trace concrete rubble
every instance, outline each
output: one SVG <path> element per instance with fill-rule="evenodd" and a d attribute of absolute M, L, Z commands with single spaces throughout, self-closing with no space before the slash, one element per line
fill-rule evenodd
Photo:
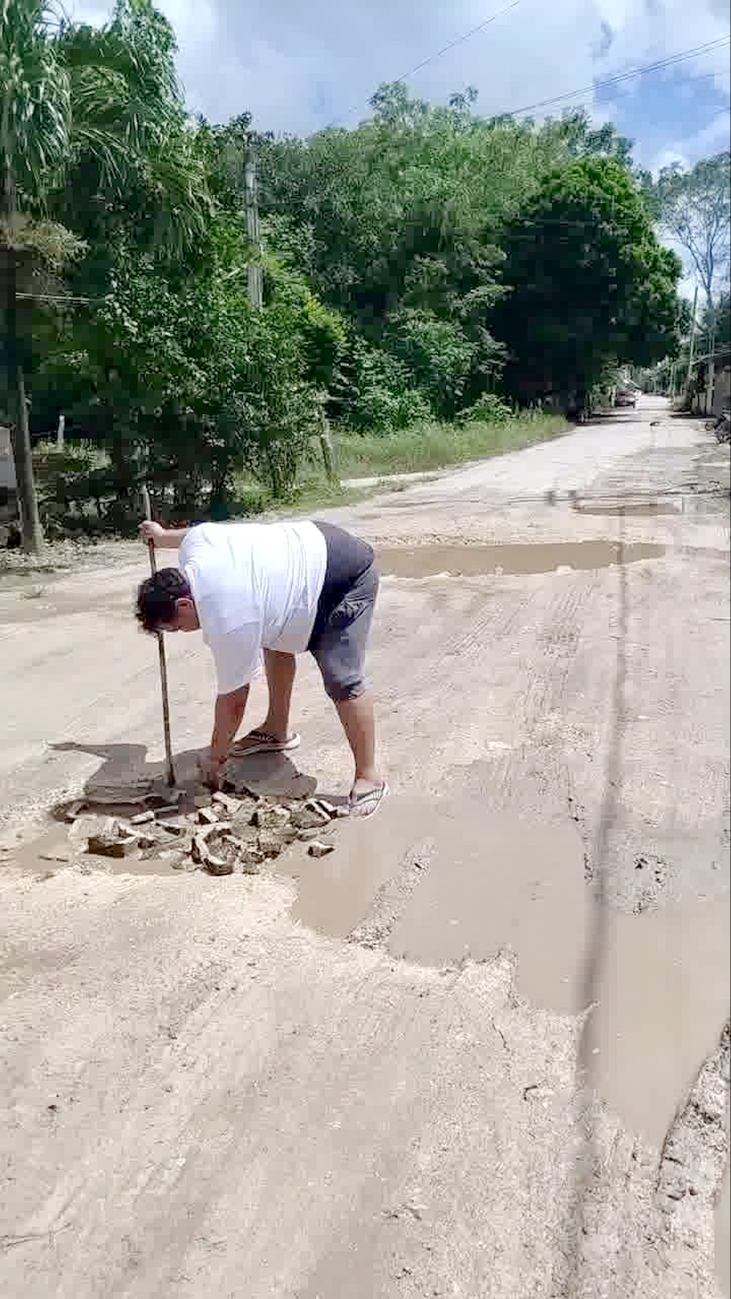
<path fill-rule="evenodd" d="M 298 841 L 308 844 L 308 855 L 317 859 L 333 852 L 336 844 L 320 840 L 324 831 L 340 815 L 337 808 L 325 800 L 314 798 L 303 799 L 276 797 L 276 801 L 245 790 L 236 794 L 195 792 L 189 811 L 183 811 L 184 795 L 176 791 L 169 800 L 155 808 L 148 807 L 125 818 L 99 814 L 99 827 L 89 826 L 90 812 L 88 801 L 80 798 L 63 809 L 63 819 L 72 825 L 83 816 L 87 853 L 116 859 L 137 856 L 144 860 L 169 858 L 173 849 L 173 868 L 181 870 L 204 870 L 211 875 L 258 874 L 265 863 L 274 860 L 289 846 Z M 135 806 L 137 791 L 117 790 L 106 807 Z"/>

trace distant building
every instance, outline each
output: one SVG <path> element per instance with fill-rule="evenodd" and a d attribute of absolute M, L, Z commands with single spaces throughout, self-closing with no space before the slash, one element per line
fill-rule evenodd
<path fill-rule="evenodd" d="M 0 425 L 0 511 L 7 512 L 9 507 L 14 511 L 16 496 L 16 480 L 14 460 L 10 438 L 10 430 Z"/>
<path fill-rule="evenodd" d="M 731 350 L 727 348 L 699 357 L 696 364 L 691 406 L 692 412 L 711 416 L 718 416 L 731 406 Z"/>

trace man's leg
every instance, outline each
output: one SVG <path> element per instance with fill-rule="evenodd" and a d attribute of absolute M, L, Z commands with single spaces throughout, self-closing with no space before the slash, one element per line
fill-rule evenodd
<path fill-rule="evenodd" d="M 280 741 L 285 741 L 292 738 L 289 728 L 289 722 L 292 692 L 296 673 L 296 659 L 294 655 L 266 649 L 264 653 L 265 667 L 269 696 L 269 703 L 267 716 L 260 730 Z"/>
<path fill-rule="evenodd" d="M 368 691 L 353 699 L 335 700 L 335 705 L 353 755 L 355 766 L 355 784 L 364 783 L 379 784 L 379 775 L 376 768 L 375 753 L 376 746 L 373 701 L 372 694 Z"/>
<path fill-rule="evenodd" d="M 295 655 L 264 649 L 264 656 L 269 698 L 268 713 L 262 725 L 246 735 L 232 747 L 237 754 L 250 752 L 279 751 L 297 747 L 300 739 L 289 730 L 289 720 L 292 692 L 296 670 Z"/>
<path fill-rule="evenodd" d="M 378 588 L 377 572 L 373 566 L 363 574 L 332 613 L 311 650 L 321 671 L 326 691 L 336 708 L 354 759 L 355 772 L 350 801 L 351 815 L 363 817 L 374 813 L 387 792 L 387 784 L 377 767 L 373 698 L 364 683 L 364 666 Z"/>
<path fill-rule="evenodd" d="M 358 816 L 368 815 L 375 810 L 385 791 L 385 783 L 376 765 L 376 748 L 373 700 L 371 693 L 367 691 L 353 699 L 333 700 L 354 758 L 355 774 L 351 797 L 351 815 Z"/>

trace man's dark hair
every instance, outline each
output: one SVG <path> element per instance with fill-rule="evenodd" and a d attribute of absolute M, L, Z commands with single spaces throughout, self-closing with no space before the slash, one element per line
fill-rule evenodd
<path fill-rule="evenodd" d="M 176 604 L 179 599 L 192 597 L 190 585 L 182 573 L 176 568 L 166 568 L 160 570 L 140 584 L 137 595 L 136 616 L 143 630 L 154 635 L 160 629 L 161 625 L 173 623 L 176 615 Z"/>

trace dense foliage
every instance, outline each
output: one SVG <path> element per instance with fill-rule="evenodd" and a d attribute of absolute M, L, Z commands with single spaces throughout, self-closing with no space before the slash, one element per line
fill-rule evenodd
<path fill-rule="evenodd" d="M 119 0 L 112 21 L 102 29 L 51 24 L 41 0 L 4 0 L 0 6 L 0 66 L 10 58 L 10 14 L 22 28 L 26 104 L 43 103 L 42 113 L 21 118 L 0 145 L 0 161 L 14 185 L 13 229 L 0 230 L 0 247 L 21 249 L 34 301 L 31 345 L 21 353 L 34 435 L 49 434 L 63 411 L 68 435 L 88 438 L 99 455 L 89 468 L 100 515 L 115 521 L 144 476 L 181 518 L 205 508 L 224 513 L 233 476 L 245 467 L 280 497 L 288 495 L 323 415 L 352 433 L 397 431 L 427 418 L 457 422 L 507 419 L 512 403 L 550 402 L 559 409 L 580 404 L 608 364 L 652 364 L 677 350 L 679 261 L 655 239 L 644 186 L 631 173 L 631 146 L 608 125 L 594 131 L 580 112 L 541 124 L 479 117 L 472 92 L 455 95 L 446 108 L 410 98 L 402 83 L 382 86 L 372 98 L 372 115 L 353 130 L 325 130 L 305 140 L 254 134 L 248 112 L 221 126 L 189 118 L 174 74 L 174 31 L 149 0 Z M 244 156 L 253 144 L 258 160 L 261 245 L 248 241 L 243 211 Z M 251 307 L 246 282 L 253 263 L 263 270 L 264 304 Z M 53 230 L 68 240 L 64 257 L 48 254 Z M 4 313 L 18 337 L 19 301 Z"/>
<path fill-rule="evenodd" d="M 650 210 L 661 228 L 686 255 L 703 294 L 706 311 L 712 309 L 717 297 L 728 291 L 731 256 L 731 155 L 728 150 L 711 157 L 700 159 L 691 170 L 684 170 L 678 162 L 663 168 L 656 180 L 644 173 L 641 178 Z"/>

